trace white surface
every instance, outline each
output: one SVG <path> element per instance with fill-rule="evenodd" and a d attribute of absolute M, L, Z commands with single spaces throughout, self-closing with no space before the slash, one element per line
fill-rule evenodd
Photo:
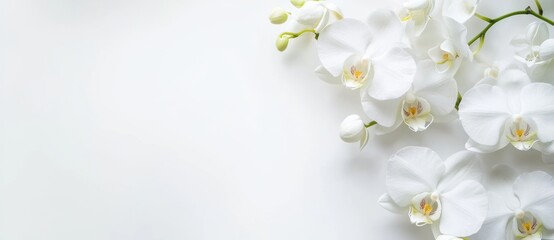
<path fill-rule="evenodd" d="M 458 123 L 434 125 L 427 133 L 415 134 L 404 128 L 395 134 L 376 138 L 360 153 L 356 146 L 343 143 L 338 136 L 338 125 L 349 113 L 361 113 L 357 94 L 319 81 L 312 72 L 317 63 L 313 41 L 308 38 L 293 42 L 285 54 L 277 52 L 273 45 L 280 28 L 269 24 L 266 16 L 274 6 L 289 6 L 288 1 L 96 0 L 1 0 L 0 8 L 0 239 L 134 239 L 289 239 L 293 240 L 316 239 L 431 239 L 430 229 L 411 226 L 406 215 L 395 215 L 382 209 L 375 201 L 384 191 L 385 162 L 390 155 L 403 146 L 416 145 L 432 147 L 443 157 L 463 149 L 466 137 Z M 526 170 L 543 168 L 537 152 L 521 153 L 509 149 L 486 157 L 495 160 L 517 161 Z M 364 19 L 369 11 L 383 5 L 386 1 L 337 1 L 347 16 Z"/>

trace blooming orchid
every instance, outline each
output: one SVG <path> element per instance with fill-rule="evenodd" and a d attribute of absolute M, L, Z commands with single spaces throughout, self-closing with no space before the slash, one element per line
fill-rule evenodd
<path fill-rule="evenodd" d="M 338 8 L 335 4 L 325 1 L 306 1 L 299 9 L 296 15 L 296 21 L 301 24 L 313 29 L 317 32 L 319 32 L 328 24 L 330 15 L 332 15 L 339 20 L 343 18 L 343 14 L 340 8 Z"/>
<path fill-rule="evenodd" d="M 554 178 L 548 174 L 542 171 L 537 171 L 523 174 L 517 178 L 513 185 L 513 192 L 518 201 L 518 206 L 512 207 L 507 204 L 503 197 L 493 192 L 489 193 L 490 206 L 488 211 L 488 215 L 480 231 L 469 238 L 473 240 L 513 240 L 518 239 L 529 240 L 554 239 Z"/>
<path fill-rule="evenodd" d="M 524 63 L 529 67 L 543 64 L 550 60 L 554 57 L 554 39 L 550 39 L 550 34 L 548 28 L 545 23 L 539 22 L 533 22 L 527 26 L 527 30 L 526 34 L 518 35 L 511 41 L 512 45 L 516 48 L 516 59 Z"/>
<path fill-rule="evenodd" d="M 459 236 L 468 236 L 478 232 L 485 218 L 488 204 L 486 192 L 482 185 L 478 182 L 481 177 L 480 164 L 472 153 L 465 151 L 454 154 L 444 161 L 431 149 L 420 147 L 405 147 L 392 156 L 388 163 L 386 177 L 386 184 L 388 192 L 379 199 L 380 204 L 386 209 L 395 212 L 406 211 L 412 223 L 418 226 L 431 224 L 435 235 L 445 234 Z"/>
<path fill-rule="evenodd" d="M 468 20 L 476 13 L 477 7 L 480 1 L 478 0 L 445 0 L 443 8 L 443 16 L 451 18 L 456 21 L 463 24 Z"/>
<path fill-rule="evenodd" d="M 554 117 L 554 86 L 544 83 L 531 83 L 526 74 L 520 70 L 512 69 L 499 76 L 498 86 L 483 84 L 477 86 L 466 92 L 459 108 L 459 115 L 463 127 L 470 138 L 466 145 L 467 149 L 478 152 L 492 152 L 500 149 L 511 143 L 516 148 L 524 151 L 534 148 L 544 153 L 544 161 L 552 161 L 554 134 L 554 128 L 551 121 Z"/>
<path fill-rule="evenodd" d="M 400 44 L 403 34 L 403 27 L 392 11 L 378 11 L 371 14 L 367 23 L 352 19 L 346 19 L 332 24 L 325 28 L 320 34 L 318 42 L 318 54 L 322 65 L 316 69 L 318 76 L 330 82 L 341 83 L 348 88 L 353 89 L 364 88 L 371 97 L 380 100 L 394 99 L 404 94 L 410 87 L 416 71 L 416 64 L 406 47 Z"/>
<path fill-rule="evenodd" d="M 376 121 L 379 125 L 379 133 L 384 133 L 389 132 L 395 129 L 403 122 L 412 130 L 416 132 L 425 130 L 435 120 L 447 119 L 447 116 L 454 111 L 455 104 L 457 97 L 457 86 L 455 80 L 450 76 L 436 72 L 432 61 L 428 60 L 419 63 L 416 75 L 413 83 L 409 91 L 405 94 L 392 100 L 382 101 L 372 98 L 368 93 L 362 93 L 362 105 L 366 114 Z"/>
<path fill-rule="evenodd" d="M 421 147 L 405 147 L 396 152 L 388 161 L 386 173 L 386 192 L 378 201 L 382 207 L 392 212 L 406 214 L 411 223 L 419 227 L 429 225 L 436 240 L 527 240 L 554 239 L 554 179 L 544 172 L 534 172 L 521 175 L 515 182 L 513 188 L 517 202 L 511 198 L 500 199 L 497 192 L 505 190 L 506 174 L 497 179 L 492 176 L 498 173 L 517 173 L 501 166 L 524 163 L 501 158 L 503 164 L 491 166 L 494 171 L 484 171 L 492 165 L 482 164 L 477 154 L 494 152 L 511 145 L 522 152 L 534 149 L 542 153 L 543 163 L 554 163 L 554 89 L 552 82 L 554 64 L 554 39 L 550 36 L 549 27 L 554 25 L 539 0 L 534 0 L 535 5 L 511 12 L 489 17 L 479 14 L 482 0 L 403 0 L 400 12 L 396 14 L 389 10 L 374 11 L 365 22 L 349 18 L 342 19 L 342 12 L 334 5 L 321 1 L 290 0 L 299 10 L 297 15 L 277 8 L 269 19 L 277 24 L 287 21 L 289 14 L 302 29 L 299 33 L 289 32 L 282 33 L 277 41 L 278 50 L 285 50 L 289 40 L 305 33 L 311 33 L 317 41 L 317 53 L 320 64 L 315 70 L 316 76 L 328 83 L 340 85 L 349 90 L 359 90 L 362 109 L 370 121 L 366 124 L 360 115 L 353 114 L 345 118 L 340 125 L 340 136 L 343 141 L 358 144 L 362 149 L 373 136 L 390 133 L 404 125 L 414 132 L 424 131 L 434 123 L 451 121 L 458 118 L 467 136 L 466 151 L 456 153 L 443 161 L 432 149 Z M 487 34 L 498 23 L 514 16 L 534 18 L 538 21 L 527 26 L 526 33 L 515 37 L 510 43 L 489 38 Z M 488 193 L 481 184 L 482 171 L 488 173 L 484 178 Z M 329 24 L 328 17 L 334 13 L 339 20 Z M 481 51 L 485 47 L 492 47 L 491 51 Z M 468 32 L 476 34 L 468 37 Z"/>
<path fill-rule="evenodd" d="M 473 55 L 471 50 L 466 42 L 467 36 L 467 28 L 462 24 L 451 18 L 447 17 L 444 20 L 444 25 L 446 29 L 446 33 L 445 40 L 438 45 L 428 50 L 429 57 L 435 62 L 437 71 L 444 73 L 448 72 L 450 74 L 454 75 L 457 71 L 463 59 L 470 61 L 473 61 Z"/>
<path fill-rule="evenodd" d="M 401 13 L 402 21 L 409 21 L 410 28 L 412 28 L 415 34 L 415 35 L 419 36 L 425 29 L 428 23 L 431 18 L 431 14 L 436 6 L 435 0 L 408 0 L 402 6 Z"/>

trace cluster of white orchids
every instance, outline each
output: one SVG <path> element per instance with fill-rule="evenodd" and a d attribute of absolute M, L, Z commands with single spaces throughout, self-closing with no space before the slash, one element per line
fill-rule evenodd
<path fill-rule="evenodd" d="M 510 196 L 499 197 L 494 191 L 487 191 L 481 184 L 482 167 L 475 154 L 494 152 L 510 146 L 522 151 L 539 150 L 545 163 L 554 163 L 554 37 L 551 33 L 554 23 L 546 14 L 539 0 L 529 0 L 529 7 L 490 18 L 478 13 L 481 0 L 406 0 L 396 9 L 374 9 L 366 21 L 347 18 L 335 4 L 325 1 L 291 0 L 294 11 L 277 8 L 271 12 L 270 21 L 274 24 L 288 23 L 287 30 L 278 36 L 276 46 L 279 51 L 287 50 L 290 40 L 305 34 L 313 35 L 317 42 L 317 53 L 321 64 L 315 70 L 315 74 L 325 82 L 343 87 L 348 91 L 359 91 L 361 103 L 365 116 L 354 114 L 346 117 L 340 127 L 340 137 L 346 142 L 359 144 L 362 149 L 372 137 L 390 133 L 403 126 L 415 132 L 424 131 L 439 122 L 459 121 L 469 138 L 465 146 L 467 150 L 453 155 L 444 161 L 430 149 L 419 147 L 407 147 L 397 152 L 389 161 L 386 182 L 388 193 L 379 198 L 379 203 L 387 210 L 406 213 L 412 223 L 418 226 L 430 225 L 437 239 L 499 239 L 554 239 L 554 178 L 542 171 L 527 173 L 513 179 L 513 196 L 517 201 L 505 202 Z M 483 49 L 496 47 L 485 41 L 488 32 L 496 24 L 514 16 L 535 20 L 525 28 L 511 30 L 516 34 L 510 42 L 510 57 L 495 58 L 479 56 Z M 470 19 L 482 21 L 476 35 L 469 37 L 468 28 Z M 465 77 L 467 69 L 480 72 L 479 77 Z M 457 85 L 473 86 L 463 92 Z"/>

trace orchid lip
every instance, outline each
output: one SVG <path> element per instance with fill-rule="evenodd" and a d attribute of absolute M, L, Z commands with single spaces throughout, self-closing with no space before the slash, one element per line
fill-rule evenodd
<path fill-rule="evenodd" d="M 428 128 L 429 125 L 433 122 L 434 118 L 432 114 L 430 113 L 431 109 L 430 105 L 425 99 L 416 96 L 412 93 L 408 93 L 402 103 L 402 107 L 401 114 L 405 124 L 414 132 L 422 131 Z"/>
<path fill-rule="evenodd" d="M 525 121 L 521 115 L 515 114 L 512 118 L 512 123 L 507 125 L 506 132 L 506 136 L 510 143 L 519 150 L 526 151 L 532 148 L 534 144 L 538 141 L 536 128 L 529 123 Z"/>
<path fill-rule="evenodd" d="M 410 221 L 417 226 L 423 226 L 429 224 L 431 224 L 439 219 L 442 211 L 442 206 L 440 201 L 436 192 L 432 193 L 425 192 L 417 195 L 412 199 L 411 204 L 409 208 L 409 213 Z"/>
<path fill-rule="evenodd" d="M 529 212 L 524 211 L 520 209 L 516 211 L 515 216 L 513 223 L 512 230 L 514 235 L 518 238 L 523 239 L 530 236 L 541 236 L 542 222 L 536 216 Z"/>

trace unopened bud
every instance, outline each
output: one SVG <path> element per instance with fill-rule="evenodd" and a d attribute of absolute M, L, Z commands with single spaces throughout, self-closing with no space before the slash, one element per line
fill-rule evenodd
<path fill-rule="evenodd" d="M 279 36 L 276 41 L 276 46 L 278 50 L 282 52 L 282 51 L 286 50 L 287 47 L 289 42 L 290 37 L 287 35 L 282 35 L 284 36 Z"/>
<path fill-rule="evenodd" d="M 269 18 L 271 23 L 276 24 L 281 24 L 287 21 L 289 13 L 283 9 L 281 8 L 276 8 L 272 10 L 272 11 Z"/>
<path fill-rule="evenodd" d="M 365 131 L 366 131 L 365 126 L 360 116 L 354 114 L 349 116 L 344 119 L 340 126 L 340 136 L 343 141 L 350 143 L 356 142 L 361 140 Z"/>
<path fill-rule="evenodd" d="M 290 1 L 295 7 L 299 8 L 302 7 L 305 3 L 307 1 L 303 0 L 292 0 Z"/>

